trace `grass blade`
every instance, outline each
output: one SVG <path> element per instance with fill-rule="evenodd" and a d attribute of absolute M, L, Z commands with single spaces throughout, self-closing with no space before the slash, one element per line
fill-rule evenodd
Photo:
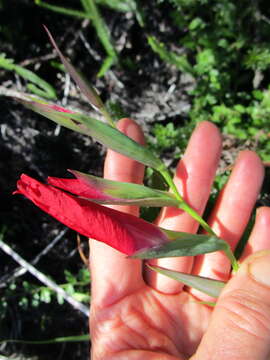
<path fill-rule="evenodd" d="M 101 15 L 97 6 L 96 5 L 94 0 L 81 0 L 81 2 L 86 12 L 90 15 L 92 19 L 93 25 L 95 28 L 98 36 L 102 44 L 108 55 L 109 56 L 114 58 L 114 61 L 117 61 L 117 53 L 113 45 L 112 39 L 111 39 L 109 30 Z"/>
<path fill-rule="evenodd" d="M 94 88 L 89 84 L 87 82 L 64 56 L 57 45 L 49 30 L 44 26 L 47 33 L 52 44 L 60 58 L 67 71 L 75 82 L 94 108 L 96 110 L 102 113 L 109 123 L 114 126 L 114 124 L 103 103 L 101 99 Z"/>
<path fill-rule="evenodd" d="M 73 336 L 59 337 L 51 339 L 45 340 L 39 340 L 41 341 L 35 340 L 21 340 L 11 339 L 1 340 L 0 343 L 12 343 L 31 344 L 35 344 L 39 345 L 46 344 L 52 344 L 66 342 L 83 342 L 88 341 L 90 340 L 90 336 L 88 334 L 84 334 L 84 335 Z"/>
<path fill-rule="evenodd" d="M 154 155 L 149 149 L 139 144 L 115 128 L 112 127 L 95 119 L 85 115 L 76 113 L 70 116 L 74 123 L 79 125 L 80 128 L 86 132 L 84 133 L 92 136 L 99 142 L 111 149 L 138 161 L 159 171 L 164 170 L 164 165 L 161 160 Z M 68 116 L 68 114 L 64 114 L 63 116 Z"/>
<path fill-rule="evenodd" d="M 164 44 L 158 41 L 155 37 L 151 36 L 148 36 L 148 43 L 151 47 L 153 51 L 157 53 L 160 57 L 161 59 L 170 64 L 174 65 L 180 70 L 183 72 L 188 73 L 192 75 L 194 75 L 194 70 L 192 66 L 185 55 L 180 55 L 173 52 L 167 50 Z"/>
<path fill-rule="evenodd" d="M 150 150 L 136 142 L 115 128 L 91 117 L 82 114 L 69 111 L 54 105 L 47 104 L 33 99 L 29 100 L 15 99 L 25 106 L 55 122 L 70 129 L 92 137 L 102 144 L 111 149 L 138 161 L 159 171 L 164 170 L 164 165 L 161 160 L 154 156 Z"/>
<path fill-rule="evenodd" d="M 49 99 L 56 99 L 56 92 L 54 88 L 47 82 L 31 71 L 21 66 L 14 64 L 13 60 L 11 59 L 7 59 L 4 54 L 0 54 L 0 67 L 10 71 L 13 71 L 26 80 L 31 82 L 27 84 L 27 88 L 35 94 L 43 97 Z"/>

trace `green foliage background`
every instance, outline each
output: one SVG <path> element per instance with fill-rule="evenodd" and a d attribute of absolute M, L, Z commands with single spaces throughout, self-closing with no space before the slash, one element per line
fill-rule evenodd
<path fill-rule="evenodd" d="M 258 141 L 258 150 L 263 159 L 269 161 L 270 157 L 270 144 L 269 140 L 270 126 L 270 89 L 269 76 L 270 54 L 270 21 L 266 13 L 266 2 L 262 1 L 192 0 L 169 0 L 174 8 L 169 13 L 170 21 L 179 31 L 179 47 L 181 54 L 170 51 L 170 44 L 163 43 L 156 37 L 149 36 L 148 40 L 151 47 L 163 60 L 176 66 L 180 71 L 190 74 L 195 80 L 195 87 L 190 91 L 191 99 L 191 108 L 189 114 L 189 122 L 196 123 L 203 120 L 209 120 L 215 122 L 221 129 L 223 133 L 231 134 L 242 140 L 253 138 Z M 159 135 L 162 129 L 158 127 L 156 131 Z M 167 1 L 159 1 L 160 5 Z M 167 134 L 171 133 L 170 127 Z"/>

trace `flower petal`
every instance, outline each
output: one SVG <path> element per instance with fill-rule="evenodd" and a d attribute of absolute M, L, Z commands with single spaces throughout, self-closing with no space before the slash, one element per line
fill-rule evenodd
<path fill-rule="evenodd" d="M 43 210 L 64 224 L 85 236 L 90 237 L 103 242 L 124 253 L 130 255 L 141 250 L 159 246 L 168 241 L 167 236 L 156 226 L 134 216 L 120 212 L 80 198 L 75 197 L 49 185 L 43 184 L 28 176 L 23 174 L 17 184 L 18 189 L 15 193 L 23 194 Z"/>
<path fill-rule="evenodd" d="M 91 186 L 82 181 L 78 179 L 69 179 L 52 177 L 48 177 L 47 182 L 51 185 L 59 188 L 60 189 L 67 191 L 75 195 L 89 199 L 94 199 L 92 200 L 99 199 L 108 199 L 111 197 L 106 196 L 100 189 L 94 186 Z"/>
<path fill-rule="evenodd" d="M 178 201 L 173 194 L 166 192 L 154 189 L 141 185 L 130 183 L 114 181 L 86 174 L 73 170 L 68 170 L 78 179 L 66 179 L 50 177 L 47 180 L 49 184 L 60 188 L 71 193 L 91 200 L 101 204 L 116 204 L 125 205 L 127 204 L 141 206 L 177 206 L 179 205 Z"/>

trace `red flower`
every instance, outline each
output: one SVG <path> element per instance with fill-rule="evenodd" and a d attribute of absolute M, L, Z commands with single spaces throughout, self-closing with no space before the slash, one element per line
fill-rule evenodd
<path fill-rule="evenodd" d="M 164 232 L 156 226 L 134 216 L 117 211 L 67 193 L 50 185 L 43 184 L 28 176 L 23 174 L 17 184 L 17 190 L 15 193 L 23 194 L 35 204 L 43 210 L 67 226 L 83 235 L 103 242 L 127 255 L 131 255 L 136 252 L 142 250 L 160 246 L 168 241 L 168 239 Z M 75 179 L 73 181 L 74 189 L 77 194 L 85 191 L 85 187 L 80 190 L 82 183 Z M 59 187 L 61 183 L 60 180 L 57 185 Z"/>

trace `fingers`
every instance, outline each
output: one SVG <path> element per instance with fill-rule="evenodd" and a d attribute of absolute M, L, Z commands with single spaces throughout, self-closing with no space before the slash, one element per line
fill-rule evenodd
<path fill-rule="evenodd" d="M 90 244 L 90 259 L 91 273 L 93 276 L 92 282 L 93 302 L 97 302 L 100 307 L 108 305 L 138 288 L 144 284 L 141 273 L 141 261 L 137 260 L 127 259 L 125 255 L 100 242 L 91 239 Z M 105 161 L 104 172 L 104 177 L 108 179 L 126 182 L 142 183 L 144 175 L 144 166 L 133 160 L 111 150 L 108 150 Z M 142 131 L 138 125 L 130 119 L 121 119 L 118 124 L 118 129 L 139 143 L 144 144 L 144 137 Z M 112 208 L 138 216 L 138 208 L 131 206 L 111 206 Z"/>
<path fill-rule="evenodd" d="M 234 250 L 242 235 L 248 222 L 260 190 L 264 174 L 264 170 L 260 158 L 254 153 L 250 151 L 243 151 L 238 157 L 231 175 L 228 182 L 225 186 L 218 198 L 216 204 L 208 222 L 217 235 L 228 242 Z M 192 273 L 224 281 L 228 279 L 231 270 L 231 266 L 229 261 L 223 252 L 216 252 L 196 257 L 195 265 Z M 192 288 L 191 293 L 206 301 L 210 299 Z"/>
<path fill-rule="evenodd" d="M 249 238 L 248 242 L 242 255 L 240 260 L 242 261 L 248 256 L 258 251 L 270 249 L 270 238 L 269 234 L 270 224 L 270 207 L 262 207 L 257 210 L 256 216 L 255 223 Z"/>
<path fill-rule="evenodd" d="M 181 194 L 188 204 L 201 214 L 202 214 L 209 196 L 211 187 L 215 174 L 221 150 L 221 138 L 218 130 L 215 125 L 208 122 L 202 122 L 196 128 L 192 135 L 185 153 L 183 159 L 179 162 L 174 180 Z M 196 233 L 199 224 L 188 214 L 176 208 L 165 208 L 159 217 L 158 221 L 158 225 L 171 230 Z M 160 275 L 158 275 L 149 270 L 146 274 L 148 283 L 153 287 L 162 292 L 167 293 L 176 293 L 180 291 L 182 287 L 180 283 Z M 175 258 L 163 259 L 157 261 L 151 261 L 152 264 L 157 264 L 163 267 L 178 271 L 189 272 L 192 266 L 193 259 L 190 257 Z"/>
<path fill-rule="evenodd" d="M 213 312 L 211 320 L 207 331 L 203 338 L 197 351 L 192 360 L 201 360 L 216 359 L 229 360 L 233 359 L 258 360 L 269 360 L 270 343 L 270 251 L 268 250 L 253 255 L 245 260 L 237 274 L 229 281 L 221 295 Z"/>

